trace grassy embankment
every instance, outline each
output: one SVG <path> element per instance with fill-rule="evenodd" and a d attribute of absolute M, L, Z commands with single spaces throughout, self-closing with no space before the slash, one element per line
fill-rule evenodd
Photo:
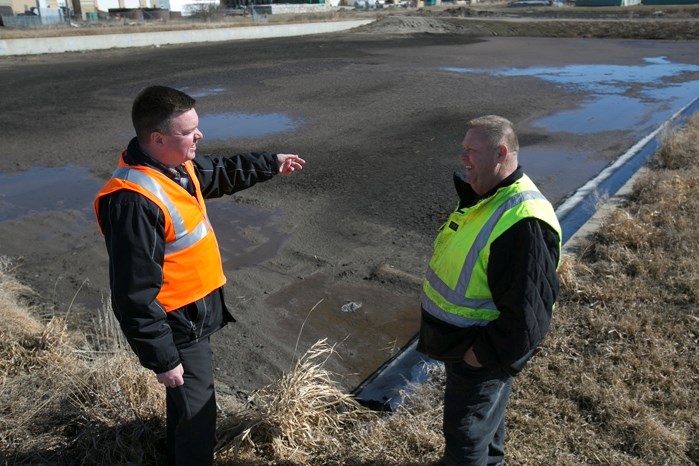
<path fill-rule="evenodd" d="M 634 190 L 573 256 L 567 256 L 560 270 L 563 286 L 552 329 L 539 354 L 516 381 L 508 416 L 508 465 L 690 465 L 699 463 L 699 234 L 699 148 L 699 115 L 693 116 L 683 128 L 672 129 L 646 173 L 636 179 Z M 106 307 L 94 333 L 88 335 L 69 328 L 58 314 L 47 321 L 37 318 L 46 311 L 28 306 L 34 292 L 15 281 L 9 263 L 2 260 L 0 278 L 0 459 L 10 464 L 161 464 L 164 395 L 152 375 L 139 367 L 120 337 Z M 217 464 L 244 465 L 420 465 L 439 457 L 442 372 L 436 368 L 429 383 L 417 388 L 390 417 L 364 409 L 337 388 L 332 374 L 323 369 L 323 360 L 334 356 L 331 345 L 320 341 L 280 380 L 252 395 L 248 407 L 222 394 Z"/>

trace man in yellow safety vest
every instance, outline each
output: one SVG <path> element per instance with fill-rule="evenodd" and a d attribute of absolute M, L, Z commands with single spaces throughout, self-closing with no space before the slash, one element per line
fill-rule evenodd
<path fill-rule="evenodd" d="M 518 164 L 519 143 L 512 123 L 500 116 L 488 115 L 468 121 L 461 156 L 465 169 L 465 177 L 454 176 L 459 201 L 457 207 L 442 226 L 434 242 L 434 251 L 423 283 L 421 327 L 417 349 L 431 357 L 444 362 L 446 374 L 443 427 L 445 450 L 438 464 L 448 466 L 504 465 L 504 418 L 513 377 L 524 367 L 547 332 L 559 289 L 557 270 L 561 252 L 561 230 L 552 206 Z"/>

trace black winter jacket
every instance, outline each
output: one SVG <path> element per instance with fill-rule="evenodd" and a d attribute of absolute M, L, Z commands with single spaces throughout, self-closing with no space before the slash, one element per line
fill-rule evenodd
<path fill-rule="evenodd" d="M 432 358 L 446 362 L 460 362 L 468 349 L 472 346 L 478 361 L 487 368 L 497 368 L 514 375 L 523 368 L 547 332 L 550 324 L 553 306 L 559 294 L 559 280 L 556 268 L 559 257 L 559 235 L 544 222 L 528 217 L 518 222 L 505 232 L 492 243 L 487 273 L 489 288 L 501 316 L 483 327 L 459 328 L 435 318 L 423 310 L 417 349 Z M 480 199 L 467 183 L 455 174 L 454 178 L 456 189 L 460 199 L 459 208 L 470 206 Z M 481 198 L 492 196 L 499 188 L 512 184 L 524 174 L 520 167 L 513 174 Z"/>
<path fill-rule="evenodd" d="M 144 367 L 159 373 L 175 368 L 181 362 L 177 349 L 185 347 L 207 337 L 234 319 L 226 307 L 222 287 L 203 298 L 167 314 L 156 299 L 162 282 L 162 268 L 164 253 L 164 217 L 158 206 L 136 192 L 121 190 L 102 198 L 98 208 L 98 220 L 104 235 L 109 257 L 112 307 L 129 344 Z M 269 179 L 278 173 L 277 155 L 263 152 L 241 154 L 229 157 L 198 156 L 192 161 L 204 198 L 214 198 L 237 192 Z M 124 161 L 131 165 L 145 165 L 155 168 L 172 177 L 169 172 L 143 152 L 135 137 L 128 146 Z M 188 183 L 188 190 L 193 193 L 192 183 Z"/>

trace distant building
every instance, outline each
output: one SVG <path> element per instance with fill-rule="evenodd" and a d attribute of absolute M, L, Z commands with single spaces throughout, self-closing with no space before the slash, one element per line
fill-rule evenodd
<path fill-rule="evenodd" d="M 185 17 L 221 6 L 226 7 L 235 7 L 255 5 L 257 14 L 290 13 L 301 13 L 326 11 L 338 6 L 341 0 L 0 0 L 0 10 L 3 15 L 10 16 L 9 12 L 15 15 L 40 13 L 45 8 L 52 10 L 46 13 L 68 13 L 73 17 L 78 17 L 90 21 L 101 19 L 118 17 L 136 19 L 165 17 L 162 14 Z M 383 0 L 361 0 L 367 3 L 373 3 Z M 354 4 L 354 0 L 344 0 Z"/>
<path fill-rule="evenodd" d="M 640 0 L 576 0 L 574 5 L 583 7 L 596 6 L 624 6 L 639 5 L 643 2 Z"/>
<path fill-rule="evenodd" d="M 128 9 L 149 8 L 153 7 L 151 0 L 91 0 L 89 1 L 95 5 L 97 11 L 107 12 L 111 9 Z M 85 4 L 85 0 L 81 0 L 81 3 Z"/>
<path fill-rule="evenodd" d="M 691 4 L 699 4 L 699 0 L 643 0 L 643 5 L 670 5 Z"/>
<path fill-rule="evenodd" d="M 0 0 L 0 14 L 5 17 L 13 17 L 18 20 L 24 20 L 15 24 L 23 26 L 29 25 L 54 24 L 65 22 L 65 16 L 68 11 L 65 0 Z M 6 25 L 4 21 L 0 24 Z"/>
<path fill-rule="evenodd" d="M 64 0 L 0 0 L 0 7 L 3 12 L 11 10 L 15 15 L 27 13 L 40 8 L 55 9 L 65 6 Z"/>
<path fill-rule="evenodd" d="M 173 13 L 179 14 L 182 16 L 190 16 L 198 12 L 205 11 L 212 8 L 218 7 L 221 3 L 219 0 L 159 0 L 163 4 L 159 7 L 169 10 Z"/>

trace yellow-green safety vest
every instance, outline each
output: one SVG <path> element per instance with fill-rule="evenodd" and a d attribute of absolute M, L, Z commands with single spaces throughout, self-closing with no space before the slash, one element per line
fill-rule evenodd
<path fill-rule="evenodd" d="M 473 206 L 454 211 L 442 226 L 434 244 L 434 251 L 423 283 L 422 306 L 425 311 L 442 321 L 458 327 L 484 326 L 498 318 L 499 314 L 488 285 L 487 272 L 491 243 L 521 219 L 532 217 L 544 221 L 559 234 L 559 259 L 561 246 L 561 228 L 551 204 L 540 192 L 530 178 L 524 175 L 511 185 L 501 188 L 492 196 L 477 203 Z"/>

